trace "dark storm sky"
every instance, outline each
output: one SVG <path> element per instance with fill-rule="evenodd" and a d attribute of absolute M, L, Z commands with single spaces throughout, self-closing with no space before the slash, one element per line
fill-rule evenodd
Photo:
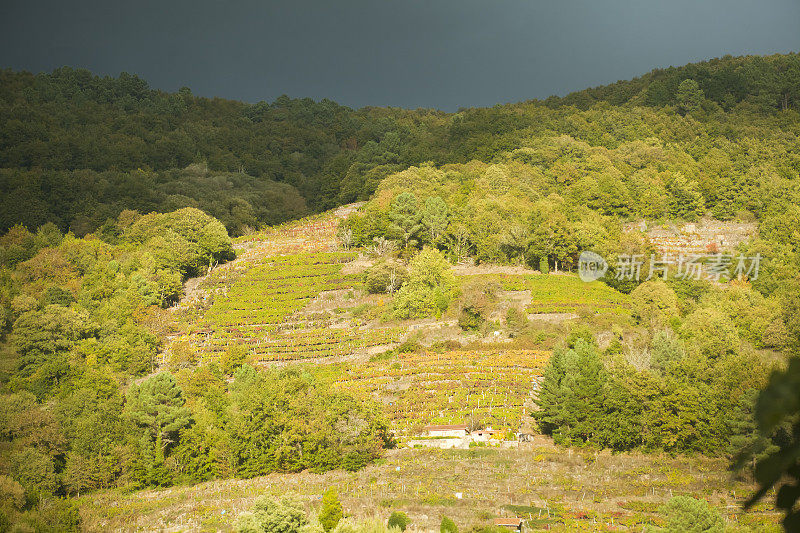
<path fill-rule="evenodd" d="M 87 68 L 98 74 L 138 73 L 154 87 L 173 91 L 186 84 L 197 94 L 250 101 L 271 100 L 284 93 L 294 97 L 330 98 L 349 106 L 386 105 L 409 107 L 436 107 L 447 110 L 544 97 L 629 78 L 653 69 L 730 54 L 734 55 L 800 51 L 800 0 L 342 0 L 244 1 L 196 0 L 130 1 L 0 0 L 0 66 L 39 72 L 65 65 Z"/>

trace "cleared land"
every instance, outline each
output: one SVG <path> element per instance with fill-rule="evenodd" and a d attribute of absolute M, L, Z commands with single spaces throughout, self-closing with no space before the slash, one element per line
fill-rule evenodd
<path fill-rule="evenodd" d="M 641 531 L 646 524 L 662 524 L 658 508 L 673 495 L 684 494 L 706 499 L 721 512 L 733 531 L 778 531 L 779 514 L 763 506 L 742 515 L 739 506 L 752 485 L 731 478 L 724 459 L 657 455 L 601 453 L 562 449 L 541 438 L 518 449 L 473 448 L 468 450 L 398 450 L 389 452 L 385 459 L 354 474 L 340 471 L 323 474 L 277 474 L 246 480 L 222 480 L 186 487 L 143 491 L 124 495 L 117 492 L 100 492 L 81 499 L 83 519 L 89 531 L 229 531 L 236 514 L 249 508 L 257 496 L 293 494 L 311 511 L 319 509 L 322 492 L 329 486 L 337 486 L 346 512 L 359 517 L 388 516 L 392 510 L 404 510 L 412 519 L 411 531 L 437 531 L 442 516 L 452 517 L 462 530 L 500 516 L 518 516 L 529 520 L 534 529 L 558 531 Z"/>

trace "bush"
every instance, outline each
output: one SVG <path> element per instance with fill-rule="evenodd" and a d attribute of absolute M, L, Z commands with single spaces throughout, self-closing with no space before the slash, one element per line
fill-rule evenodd
<path fill-rule="evenodd" d="M 398 348 L 398 353 L 414 353 L 422 350 L 423 347 L 418 343 L 410 339 L 403 342 Z"/>
<path fill-rule="evenodd" d="M 718 512 L 709 506 L 708 502 L 685 496 L 674 496 L 660 510 L 666 520 L 666 526 L 663 531 L 670 533 L 722 533 L 725 528 L 724 521 Z"/>
<path fill-rule="evenodd" d="M 327 533 L 333 529 L 334 529 L 343 516 L 342 506 L 338 498 L 337 491 L 331 486 L 324 494 L 322 500 L 322 508 L 319 514 L 319 522 Z"/>
<path fill-rule="evenodd" d="M 405 531 L 410 521 L 409 517 L 406 513 L 398 511 L 394 511 L 390 516 L 387 522 L 387 526 L 390 528 L 397 528 L 401 530 L 401 531 Z"/>
<path fill-rule="evenodd" d="M 465 286 L 461 297 L 460 310 L 458 322 L 459 326 L 465 330 L 476 330 L 484 323 L 493 303 L 495 302 L 500 286 L 496 282 L 477 279 L 471 281 Z"/>
<path fill-rule="evenodd" d="M 447 517 L 443 517 L 440 526 L 440 533 L 458 533 L 458 529 L 455 523 L 451 519 Z"/>
<path fill-rule="evenodd" d="M 279 501 L 274 500 L 264 497 L 257 499 L 251 512 L 244 513 L 237 518 L 234 529 L 238 533 L 262 533 L 266 532 L 283 533 L 299 533 L 308 523 L 305 513 L 299 504 L 285 498 Z"/>
<path fill-rule="evenodd" d="M 409 278 L 408 271 L 400 262 L 381 260 L 366 269 L 363 275 L 363 281 L 365 289 L 371 294 L 382 293 L 392 293 L 398 290 Z"/>
<path fill-rule="evenodd" d="M 81 522 L 77 503 L 73 500 L 58 498 L 47 498 L 36 508 L 17 515 L 14 519 L 13 531 L 34 531 L 44 533 L 65 533 L 76 532 L 80 530 Z"/>
<path fill-rule="evenodd" d="M 548 260 L 546 256 L 543 256 L 539 258 L 539 271 L 543 274 L 549 274 L 549 267 Z"/>
<path fill-rule="evenodd" d="M 518 332 L 526 326 L 527 322 L 527 318 L 524 313 L 515 307 L 512 306 L 507 310 L 505 320 L 506 325 L 509 329 L 513 331 Z"/>

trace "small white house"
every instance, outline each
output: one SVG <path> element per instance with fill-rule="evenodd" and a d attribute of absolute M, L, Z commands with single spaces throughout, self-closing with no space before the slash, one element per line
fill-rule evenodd
<path fill-rule="evenodd" d="M 466 424 L 460 424 L 458 425 L 434 425 L 426 426 L 424 429 L 428 437 L 440 437 L 463 438 L 467 436 L 469 432 Z"/>

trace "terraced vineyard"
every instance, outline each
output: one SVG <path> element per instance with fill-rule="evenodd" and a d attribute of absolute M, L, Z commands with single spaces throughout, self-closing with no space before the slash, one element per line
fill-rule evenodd
<path fill-rule="evenodd" d="M 629 306 L 629 297 L 598 281 L 588 283 L 584 282 L 574 275 L 536 275 L 525 277 L 524 288 L 531 291 L 532 303 L 527 312 L 534 313 L 576 312 L 582 309 L 588 309 L 600 312 L 626 312 Z"/>
<path fill-rule="evenodd" d="M 549 352 L 530 350 L 456 351 L 403 354 L 383 360 L 374 360 L 359 366 L 335 366 L 325 370 L 333 374 L 337 386 L 354 394 L 377 398 L 384 406 L 394 430 L 404 433 L 428 424 L 446 423 L 481 422 L 517 431 L 529 406 L 525 406 L 536 386 L 549 357 Z"/>
<path fill-rule="evenodd" d="M 517 430 L 526 425 L 532 397 L 550 353 L 544 350 L 488 348 L 400 353 L 389 350 L 408 338 L 455 322 L 453 315 L 440 323 L 387 322 L 360 319 L 348 311 L 358 306 L 385 305 L 384 301 L 370 303 L 361 287 L 361 270 L 370 262 L 357 252 L 336 250 L 335 232 L 340 220 L 355 207 L 349 207 L 274 228 L 236 241 L 240 256 L 233 263 L 216 269 L 202 283 L 207 298 L 186 323 L 185 333 L 181 337 L 206 360 L 222 360 L 226 351 L 243 346 L 251 361 L 267 364 L 295 362 L 328 363 L 308 367 L 343 389 L 360 396 L 377 398 L 381 402 L 394 430 L 408 435 L 426 424 L 476 422 Z M 515 305 L 531 314 L 552 313 L 568 314 L 586 310 L 627 314 L 628 297 L 598 282 L 584 283 L 574 275 L 545 275 L 523 272 L 477 274 L 475 269 L 458 277 L 463 284 L 475 277 L 495 280 L 504 291 L 517 291 Z M 457 327 L 450 324 L 444 338 L 466 343 L 475 341 Z"/>
<path fill-rule="evenodd" d="M 203 298 L 194 298 L 184 306 L 184 333 L 173 340 L 187 344 L 202 356 L 217 360 L 232 346 L 243 346 L 255 362 L 289 361 L 343 357 L 402 340 L 407 331 L 405 327 L 369 327 L 336 322 L 340 319 L 332 308 L 314 312 L 308 309 L 311 303 L 329 300 L 345 307 L 360 290 L 360 275 L 342 273 L 343 266 L 357 258 L 358 253 L 336 251 L 335 233 L 340 220 L 358 206 L 354 204 L 333 211 L 278 226 L 237 240 L 239 255 L 236 261 L 216 269 L 201 282 Z"/>
<path fill-rule="evenodd" d="M 491 279 L 495 281 L 506 291 L 530 291 L 531 302 L 526 309 L 528 313 L 536 314 L 543 313 L 574 313 L 582 310 L 591 310 L 601 313 L 609 312 L 625 314 L 629 306 L 629 297 L 599 281 L 585 282 L 575 275 L 569 274 L 558 275 L 526 274 L 492 274 L 480 276 L 483 280 Z M 479 276 L 462 276 L 467 279 Z"/>
<path fill-rule="evenodd" d="M 204 316 L 201 329 L 196 332 L 195 339 L 202 338 L 198 345 L 202 352 L 216 354 L 223 352 L 231 345 L 243 346 L 259 361 L 281 361 L 344 356 L 375 346 L 399 341 L 405 334 L 405 328 L 393 327 L 362 329 L 347 327 L 333 327 L 333 316 L 329 313 L 303 313 L 304 308 L 321 295 L 344 292 L 345 298 L 359 288 L 360 280 L 358 275 L 342 273 L 342 266 L 356 258 L 356 253 L 322 252 L 269 257 L 249 269 L 227 287 L 227 272 L 212 278 L 210 284 L 218 286 L 213 303 Z"/>
<path fill-rule="evenodd" d="M 342 264 L 353 260 L 357 254 L 347 253 L 304 253 L 295 255 L 281 256 L 268 258 L 249 270 L 223 294 L 217 297 L 206 315 L 207 324 L 215 329 L 245 326 L 257 326 L 266 331 L 274 330 L 293 314 L 301 309 L 322 292 L 355 288 L 359 283 L 358 276 L 340 274 Z"/>
<path fill-rule="evenodd" d="M 243 251 L 242 257 L 245 261 L 256 260 L 275 255 L 289 255 L 307 252 L 327 252 L 337 248 L 335 235 L 341 220 L 359 207 L 363 203 L 355 203 L 339 207 L 335 210 L 288 222 L 251 235 L 240 237 L 235 240 L 235 247 Z"/>

